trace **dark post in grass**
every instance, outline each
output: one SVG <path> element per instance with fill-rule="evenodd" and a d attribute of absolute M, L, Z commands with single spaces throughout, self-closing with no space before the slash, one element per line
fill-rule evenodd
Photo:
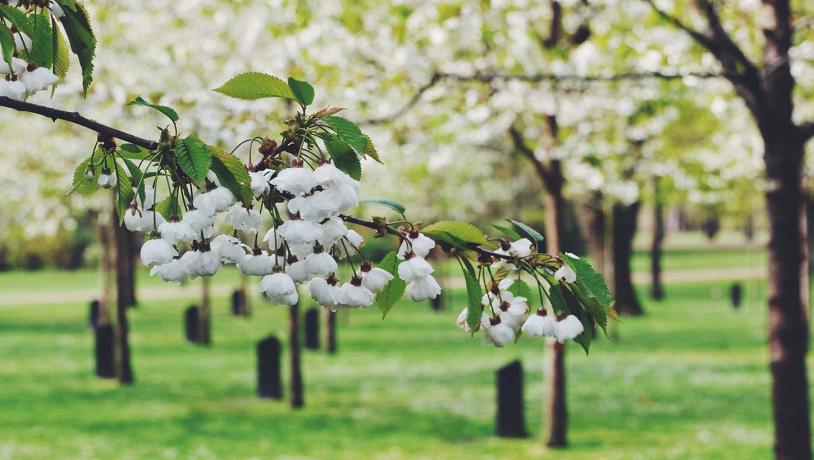
<path fill-rule="evenodd" d="M 233 291 L 231 299 L 231 312 L 233 316 L 239 316 L 246 317 L 250 316 L 248 308 L 245 289 L 242 287 Z"/>
<path fill-rule="evenodd" d="M 103 378 L 116 378 L 115 361 L 115 336 L 113 326 L 109 323 L 101 325 L 97 325 L 94 329 L 95 339 L 95 372 L 98 377 Z"/>
<path fill-rule="evenodd" d="M 258 362 L 257 366 L 258 378 L 258 386 L 257 388 L 258 396 L 262 398 L 283 399 L 283 390 L 281 378 L 281 343 L 275 336 L 270 336 L 258 342 L 257 347 L 257 354 Z"/>
<path fill-rule="evenodd" d="M 90 329 L 96 329 L 99 324 L 101 303 L 97 298 L 90 303 L 89 310 L 89 319 L 88 317 L 89 324 Z"/>
<path fill-rule="evenodd" d="M 190 305 L 185 311 L 184 318 L 185 336 L 188 341 L 192 343 L 197 343 L 198 341 L 199 322 L 198 315 L 198 307 L 195 305 Z"/>
<path fill-rule="evenodd" d="M 319 310 L 316 308 L 312 308 L 306 311 L 304 320 L 305 334 L 305 348 L 312 350 L 317 350 L 320 348 L 319 325 Z"/>
<path fill-rule="evenodd" d="M 737 282 L 732 284 L 730 291 L 730 298 L 734 309 L 738 309 L 740 307 L 742 300 L 742 285 Z"/>
<path fill-rule="evenodd" d="M 524 411 L 523 378 L 523 369 L 520 361 L 516 360 L 497 370 L 497 412 L 496 435 L 503 437 L 519 438 L 528 436 L 525 426 Z"/>

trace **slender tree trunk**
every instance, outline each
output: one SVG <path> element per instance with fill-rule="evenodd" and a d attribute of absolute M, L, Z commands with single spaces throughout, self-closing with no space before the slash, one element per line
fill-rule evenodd
<path fill-rule="evenodd" d="M 621 314 L 638 315 L 644 314 L 636 294 L 632 281 L 631 259 L 633 254 L 633 240 L 635 233 L 640 203 L 637 202 L 631 205 L 615 204 L 613 208 L 612 238 L 613 242 L 613 279 L 614 293 L 617 311 Z"/>
<path fill-rule="evenodd" d="M 210 285 L 210 277 L 202 277 L 201 280 L 202 295 L 201 304 L 198 309 L 198 344 L 205 345 L 211 345 L 211 330 Z"/>
<path fill-rule="evenodd" d="M 548 368 L 548 388 L 545 414 L 547 418 L 547 446 L 552 447 L 565 447 L 567 443 L 567 413 L 565 359 L 565 347 L 555 340 L 549 339 L 547 343 L 549 351 Z M 547 249 L 549 253 L 558 254 L 561 248 L 563 221 L 562 223 L 565 202 L 561 192 L 561 187 L 550 186 L 546 199 L 546 225 L 548 230 L 546 235 Z"/>
<path fill-rule="evenodd" d="M 593 264 L 600 273 L 605 274 L 606 232 L 606 218 L 603 203 L 603 197 L 601 192 L 596 192 L 585 202 L 581 206 L 581 212 L 577 213 L 578 220 L 582 227 L 586 240 L 589 254 L 593 262 Z"/>
<path fill-rule="evenodd" d="M 805 251 L 805 235 L 803 231 L 803 200 L 801 188 L 803 144 L 792 135 L 778 135 L 774 140 L 765 140 L 765 156 L 767 181 L 772 185 L 766 193 L 770 231 L 770 238 L 768 246 L 769 264 L 768 292 L 769 300 L 769 339 L 775 436 L 775 454 L 778 459 L 811 459 L 811 437 L 807 376 L 805 357 L 808 345 L 808 320 L 806 312 L 807 281 L 804 277 Z"/>
<path fill-rule="evenodd" d="M 114 282 L 115 264 L 114 260 L 115 247 L 112 227 L 107 219 L 99 219 L 98 224 L 101 250 L 101 255 L 99 259 L 99 268 L 102 286 L 99 309 L 98 325 L 106 325 L 111 323 L 110 310 Z"/>
<path fill-rule="evenodd" d="M 290 365 L 290 404 L 292 408 L 301 408 L 304 404 L 304 398 L 303 383 L 301 365 L 301 348 L 299 308 L 301 301 L 289 308 L 289 343 Z"/>
<path fill-rule="evenodd" d="M 664 298 L 664 291 L 662 283 L 662 272 L 661 263 L 663 244 L 665 233 L 663 194 L 661 184 L 661 178 L 658 176 L 654 176 L 654 216 L 652 241 L 650 253 L 651 283 L 651 289 L 650 294 L 653 299 L 660 300 Z"/>
<path fill-rule="evenodd" d="M 329 310 L 328 309 L 326 317 L 326 349 L 328 353 L 337 353 L 337 312 Z"/>
<path fill-rule="evenodd" d="M 117 295 L 117 306 L 116 310 L 117 322 L 116 329 L 117 351 L 117 371 L 120 384 L 130 384 L 134 382 L 134 376 L 131 363 L 127 310 L 131 306 L 128 302 L 132 300 L 132 274 L 130 259 L 127 231 L 119 225 L 119 219 L 115 209 L 111 214 L 115 248 L 113 257 L 116 269 Z"/>

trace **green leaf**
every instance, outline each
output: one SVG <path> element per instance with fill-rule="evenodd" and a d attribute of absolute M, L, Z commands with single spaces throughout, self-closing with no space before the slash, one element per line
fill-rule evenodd
<path fill-rule="evenodd" d="M 561 285 L 557 283 L 551 285 L 548 292 L 551 303 L 552 308 L 556 316 L 563 315 L 567 315 L 570 311 L 570 309 L 563 294 Z"/>
<path fill-rule="evenodd" d="M 126 143 L 119 146 L 119 155 L 124 158 L 135 160 L 141 160 L 153 156 L 153 153 L 145 149 L 133 144 Z"/>
<path fill-rule="evenodd" d="M 378 306 L 382 313 L 383 320 L 393 306 L 403 295 L 406 289 L 406 283 L 399 278 L 397 271 L 398 267 L 401 262 L 397 256 L 397 252 L 394 251 L 387 254 L 378 265 L 378 267 L 390 273 L 393 277 L 377 295 L 375 299 Z"/>
<path fill-rule="evenodd" d="M 80 4 L 76 4 L 76 10 L 68 8 L 64 10 L 65 16 L 61 18 L 61 21 L 69 41 L 71 49 L 78 58 L 82 70 L 83 82 L 83 90 L 86 95 L 89 87 L 92 81 L 93 66 L 93 62 L 96 46 L 96 39 L 90 22 L 88 13 L 84 6 Z"/>
<path fill-rule="evenodd" d="M 511 228 L 496 224 L 492 225 L 503 234 L 507 238 L 511 240 L 518 240 L 522 238 L 521 235 Z"/>
<path fill-rule="evenodd" d="M 371 139 L 368 135 L 364 135 L 367 142 L 367 145 L 365 150 L 364 155 L 370 157 L 381 164 L 383 164 L 375 147 Z"/>
<path fill-rule="evenodd" d="M 533 291 L 526 282 L 520 279 L 516 279 L 509 288 L 508 291 L 512 293 L 516 297 L 522 297 L 526 298 L 530 303 L 534 295 Z"/>
<path fill-rule="evenodd" d="M 483 312 L 483 306 L 482 301 L 483 293 L 480 285 L 478 281 L 476 272 L 469 260 L 465 258 L 458 258 L 464 267 L 463 274 L 465 279 L 467 295 L 467 324 L 472 334 L 479 328 Z"/>
<path fill-rule="evenodd" d="M 561 257 L 564 262 L 573 269 L 577 276 L 577 284 L 583 287 L 592 295 L 596 297 L 600 304 L 607 309 L 613 304 L 613 297 L 602 276 L 584 259 L 575 259 L 562 253 Z"/>
<path fill-rule="evenodd" d="M 32 40 L 32 48 L 29 54 L 30 59 L 40 67 L 51 68 L 53 64 L 54 54 L 54 45 L 53 32 L 51 26 L 51 18 L 49 14 L 44 13 L 42 14 L 36 14 L 29 16 L 30 27 L 30 31 L 29 35 Z"/>
<path fill-rule="evenodd" d="M 77 192 L 81 194 L 89 194 L 99 189 L 97 181 L 101 172 L 101 165 L 94 166 L 93 171 L 93 177 L 89 180 L 87 179 L 86 174 L 89 165 L 91 161 L 91 157 L 88 157 L 77 166 L 74 172 L 71 190 L 67 193 Z M 92 156 L 96 162 L 99 160 L 99 155 Z"/>
<path fill-rule="evenodd" d="M 115 173 L 117 176 L 117 193 L 116 208 L 120 226 L 123 222 L 125 213 L 134 199 L 135 195 L 133 191 L 133 187 L 132 180 L 128 174 L 126 169 L 117 162 L 114 162 L 115 169 Z"/>
<path fill-rule="evenodd" d="M 510 219 L 506 219 L 511 223 L 518 233 L 534 242 L 536 247 L 538 251 L 542 250 L 542 244 L 544 240 L 544 236 L 528 225 L 518 221 Z"/>
<path fill-rule="evenodd" d="M 358 201 L 361 204 L 371 204 L 380 205 L 391 209 L 397 212 L 402 215 L 406 212 L 406 208 L 400 203 L 394 200 L 386 199 L 366 199 Z"/>
<path fill-rule="evenodd" d="M 229 80 L 222 86 L 214 90 L 230 97 L 247 100 L 253 100 L 271 97 L 280 97 L 299 102 L 291 87 L 282 80 L 273 76 L 261 73 L 253 72 L 238 75 Z"/>
<path fill-rule="evenodd" d="M 137 193 L 141 203 L 144 203 L 145 199 L 145 191 L 143 172 L 130 160 L 124 157 L 121 157 L 131 177 L 135 187 L 137 187 Z"/>
<path fill-rule="evenodd" d="M 0 5 L 0 15 L 4 16 L 11 24 L 19 30 L 30 36 L 31 34 L 31 23 L 28 16 L 22 11 L 17 8 L 6 5 Z"/>
<path fill-rule="evenodd" d="M 179 116 L 175 110 L 169 107 L 161 105 L 151 103 L 139 96 L 135 99 L 129 102 L 127 105 L 135 105 L 147 107 L 154 109 L 160 112 L 169 118 L 172 122 L 176 122 L 179 120 Z"/>
<path fill-rule="evenodd" d="M 168 219 L 174 216 L 179 218 L 181 215 L 181 211 L 177 196 L 170 195 L 164 199 L 156 203 L 154 207 L 155 211 L 157 212 L 167 219 Z"/>
<path fill-rule="evenodd" d="M 322 118 L 331 128 L 336 133 L 337 137 L 352 147 L 358 155 L 364 155 L 367 149 L 368 139 L 362 132 L 358 126 L 352 122 L 342 117 L 336 116 L 327 116 Z"/>
<path fill-rule="evenodd" d="M 54 48 L 53 71 L 61 80 L 65 79 L 68 73 L 70 66 L 69 49 L 67 41 L 55 20 L 52 19 L 52 28 L 54 32 L 53 38 L 54 37 L 53 43 Z"/>
<path fill-rule="evenodd" d="M 218 150 L 213 150 L 211 157 L 211 169 L 216 175 L 221 185 L 225 187 L 233 193 L 233 195 L 247 207 L 251 207 L 254 197 L 254 195 L 251 189 L 251 180 L 246 168 L 240 160 L 235 156 L 229 153 Z"/>
<path fill-rule="evenodd" d="M 306 82 L 289 77 L 288 81 L 288 85 L 295 96 L 297 101 L 301 102 L 305 106 L 309 105 L 313 102 L 315 95 L 315 91 L 312 85 Z"/>
<path fill-rule="evenodd" d="M 361 180 L 361 164 L 357 155 L 351 147 L 345 142 L 338 138 L 330 138 L 325 141 L 325 145 L 336 167 L 347 174 L 351 177 L 357 180 Z"/>
<path fill-rule="evenodd" d="M 206 176 L 213 162 L 211 149 L 195 135 L 191 134 L 187 138 L 177 141 L 175 147 L 175 155 L 178 163 L 186 175 L 199 187 L 204 187 Z"/>
<path fill-rule="evenodd" d="M 448 220 L 435 223 L 428 226 L 423 229 L 424 234 L 434 239 L 439 240 L 460 248 L 465 248 L 469 244 L 474 244 L 482 246 L 489 246 L 490 244 L 482 231 L 473 225 L 465 222 Z"/>
<path fill-rule="evenodd" d="M 62 10 L 68 9 L 72 11 L 76 11 L 77 7 L 76 0 L 56 0 L 56 2 L 64 9 Z"/>
<path fill-rule="evenodd" d="M 0 22 L 0 50 L 2 50 L 2 58 L 11 68 L 11 63 L 13 55 L 15 51 L 15 42 L 11 30 L 4 24 Z"/>

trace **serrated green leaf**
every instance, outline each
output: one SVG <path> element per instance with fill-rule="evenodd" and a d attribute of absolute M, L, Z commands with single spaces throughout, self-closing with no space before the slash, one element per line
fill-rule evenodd
<path fill-rule="evenodd" d="M 53 32 L 51 26 L 51 16 L 45 13 L 29 15 L 30 31 L 29 35 L 32 41 L 32 48 L 29 53 L 29 58 L 40 67 L 51 68 L 53 64 L 54 54 L 54 45 Z"/>
<path fill-rule="evenodd" d="M 65 30 L 71 49 L 78 58 L 82 70 L 83 82 L 83 90 L 86 95 L 89 87 L 92 81 L 93 65 L 93 60 L 95 55 L 96 43 L 96 38 L 93 31 L 87 11 L 83 5 L 75 3 L 76 9 L 65 9 L 65 15 L 60 20 Z"/>
<path fill-rule="evenodd" d="M 364 155 L 367 149 L 368 139 L 362 132 L 357 125 L 343 117 L 335 116 L 327 116 L 322 118 L 336 134 L 337 137 L 352 147 L 357 154 Z"/>
<path fill-rule="evenodd" d="M 306 106 L 309 105 L 313 102 L 315 95 L 315 91 L 312 85 L 307 82 L 299 80 L 289 77 L 288 81 L 288 85 L 296 98 L 299 102 Z"/>
<path fill-rule="evenodd" d="M 402 204 L 397 201 L 388 199 L 366 199 L 358 201 L 361 204 L 371 204 L 380 205 L 391 209 L 397 212 L 402 215 L 406 212 L 406 208 Z"/>
<path fill-rule="evenodd" d="M 216 174 L 221 185 L 225 187 L 233 193 L 233 195 L 247 207 L 251 207 L 254 195 L 251 189 L 251 180 L 247 170 L 243 163 L 235 156 L 222 150 L 212 150 L 211 170 Z"/>
<path fill-rule="evenodd" d="M 101 171 L 101 167 L 94 167 L 92 179 L 88 180 L 86 176 L 91 159 L 91 157 L 88 157 L 76 167 L 73 175 L 72 188 L 68 193 L 76 192 L 82 194 L 89 194 L 99 189 L 97 181 Z"/>
<path fill-rule="evenodd" d="M 115 169 L 115 173 L 117 176 L 117 181 L 116 188 L 117 194 L 116 207 L 120 225 L 123 223 L 125 213 L 134 199 L 135 195 L 133 191 L 133 186 L 131 177 L 128 174 L 126 168 L 122 167 L 118 162 L 114 162 Z"/>
<path fill-rule="evenodd" d="M 279 78 L 266 74 L 255 72 L 248 72 L 236 76 L 229 80 L 222 86 L 214 90 L 230 97 L 247 100 L 253 100 L 271 97 L 279 97 L 298 102 L 297 98 L 288 84 Z"/>
<path fill-rule="evenodd" d="M 193 134 L 186 138 L 177 142 L 175 146 L 175 154 L 178 164 L 187 176 L 199 187 L 204 187 L 206 176 L 212 164 L 213 158 L 211 149 L 202 141 Z"/>
<path fill-rule="evenodd" d="M 570 309 L 563 294 L 561 285 L 557 283 L 551 285 L 548 291 L 549 298 L 551 302 L 553 311 L 556 316 L 567 315 L 570 311 Z"/>
<path fill-rule="evenodd" d="M 401 261 L 397 256 L 397 252 L 394 251 L 387 254 L 377 266 L 394 276 L 376 296 L 375 301 L 382 313 L 382 318 L 384 319 L 393 306 L 403 295 L 406 289 L 406 283 L 399 278 L 397 270 Z"/>
<path fill-rule="evenodd" d="M 591 265 L 586 259 L 574 259 L 562 253 L 561 257 L 564 262 L 574 270 L 577 276 L 577 284 L 584 287 L 591 295 L 595 296 L 601 305 L 606 309 L 610 307 L 613 301 L 613 297 L 602 276 Z"/>
<path fill-rule="evenodd" d="M 64 9 L 62 10 L 68 9 L 72 11 L 76 11 L 77 9 L 77 5 L 75 0 L 56 0 L 56 2 Z"/>
<path fill-rule="evenodd" d="M 517 231 L 521 235 L 529 239 L 534 243 L 538 251 L 541 251 L 543 247 L 543 243 L 544 239 L 543 235 L 528 225 L 516 220 L 507 219 Z"/>
<path fill-rule="evenodd" d="M 360 162 L 358 156 L 348 144 L 339 138 L 334 137 L 325 141 L 325 145 L 336 167 L 356 180 L 360 180 L 362 171 Z"/>
<path fill-rule="evenodd" d="M 371 138 L 366 134 L 365 137 L 367 144 L 364 154 L 365 156 L 369 156 L 377 162 L 383 164 L 375 147 L 373 143 Z"/>
<path fill-rule="evenodd" d="M 503 234 L 507 238 L 511 240 L 518 240 L 522 238 L 522 236 L 514 230 L 508 227 L 496 224 L 492 225 Z"/>
<path fill-rule="evenodd" d="M 17 8 L 6 5 L 0 5 L 0 12 L 16 29 L 21 31 L 30 36 L 31 29 L 30 25 L 31 25 L 29 18 L 25 13 Z"/>
<path fill-rule="evenodd" d="M 15 42 L 11 30 L 4 24 L 0 22 L 0 50 L 2 50 L 2 58 L 8 65 L 10 69 L 13 55 L 15 51 Z"/>
<path fill-rule="evenodd" d="M 450 221 L 442 221 L 429 225 L 422 230 L 424 234 L 434 239 L 439 239 L 446 242 L 458 242 L 453 246 L 459 246 L 461 242 L 468 244 L 476 244 L 482 246 L 489 246 L 490 244 L 483 232 L 473 225 L 465 222 L 448 220 Z"/>
<path fill-rule="evenodd" d="M 528 284 L 524 281 L 520 279 L 516 279 L 509 288 L 508 291 L 512 293 L 516 297 L 522 297 L 526 298 L 530 303 L 534 295 L 533 291 Z"/>
<path fill-rule="evenodd" d="M 166 106 L 150 103 L 140 96 L 129 102 L 127 105 L 135 105 L 147 107 L 154 109 L 160 112 L 170 119 L 173 122 L 177 122 L 179 119 L 179 115 L 174 109 Z"/>
<path fill-rule="evenodd" d="M 53 71 L 61 80 L 65 79 L 70 68 L 69 48 L 66 38 L 54 19 L 52 17 L 52 28 L 54 33 L 53 38 L 54 48 Z"/>
<path fill-rule="evenodd" d="M 120 156 L 126 167 L 132 179 L 132 181 L 137 189 L 137 194 L 141 203 L 144 203 L 145 199 L 145 193 L 144 178 L 143 173 L 138 167 L 138 166 L 128 159 Z"/>
<path fill-rule="evenodd" d="M 467 317 L 466 321 L 472 334 L 479 328 L 483 312 L 483 306 L 482 301 L 483 293 L 474 268 L 467 258 L 458 258 L 464 268 L 463 272 L 466 287 L 467 297 Z"/>
<path fill-rule="evenodd" d="M 133 160 L 141 160 L 150 157 L 154 154 L 146 149 L 140 147 L 133 144 L 126 143 L 119 146 L 119 155 L 124 158 L 127 158 Z"/>

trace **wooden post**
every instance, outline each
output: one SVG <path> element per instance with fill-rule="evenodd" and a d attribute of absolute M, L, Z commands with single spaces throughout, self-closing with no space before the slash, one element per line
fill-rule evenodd
<path fill-rule="evenodd" d="M 326 351 L 329 353 L 335 353 L 338 351 L 337 336 L 337 312 L 329 310 L 328 309 L 326 317 Z"/>
<path fill-rule="evenodd" d="M 101 306 L 101 302 L 97 299 L 90 302 L 89 311 L 88 324 L 91 329 L 95 329 L 99 324 L 100 310 Z"/>
<path fill-rule="evenodd" d="M 257 388 L 258 396 L 262 398 L 283 399 L 283 390 L 281 378 L 281 343 L 275 336 L 270 336 L 257 343 L 257 363 L 258 381 Z"/>
<path fill-rule="evenodd" d="M 116 378 L 115 359 L 115 334 L 113 326 L 109 323 L 94 327 L 94 335 L 95 371 L 96 375 L 101 378 Z"/>
<path fill-rule="evenodd" d="M 733 308 L 737 310 L 740 306 L 742 301 L 742 285 L 737 282 L 732 284 L 730 291 L 730 296 Z"/>
<path fill-rule="evenodd" d="M 501 437 L 521 438 L 527 437 L 528 433 L 525 426 L 523 382 L 524 378 L 522 364 L 518 359 L 498 369 L 496 374 L 497 382 L 497 409 L 496 434 Z"/>
<path fill-rule="evenodd" d="M 192 305 L 185 310 L 184 319 L 184 324 L 185 336 L 188 341 L 192 343 L 197 343 L 199 330 L 198 327 L 199 320 L 198 319 L 198 306 Z"/>
<path fill-rule="evenodd" d="M 201 280 L 202 296 L 201 305 L 198 309 L 197 326 L 198 330 L 197 335 L 197 343 L 203 345 L 211 345 L 211 337 L 210 292 L 210 277 L 202 277 Z"/>

